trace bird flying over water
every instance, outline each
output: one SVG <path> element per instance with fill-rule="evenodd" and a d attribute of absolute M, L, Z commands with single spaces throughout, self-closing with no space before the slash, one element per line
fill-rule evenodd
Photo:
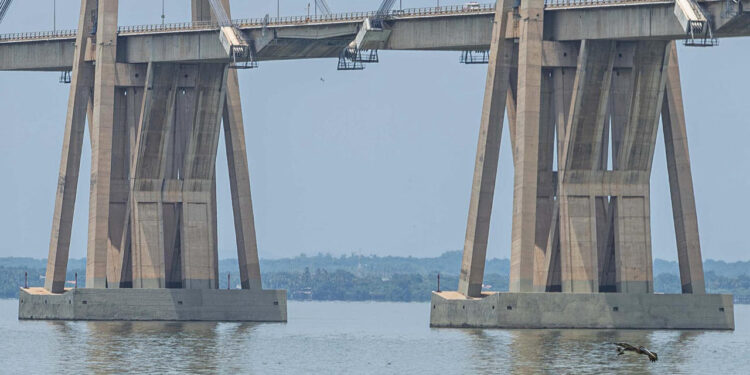
<path fill-rule="evenodd" d="M 659 359 L 657 353 L 653 352 L 642 346 L 636 347 L 627 343 L 615 343 L 617 348 L 618 356 L 623 354 L 627 351 L 634 352 L 638 354 L 642 354 L 647 356 L 651 362 L 655 362 Z"/>

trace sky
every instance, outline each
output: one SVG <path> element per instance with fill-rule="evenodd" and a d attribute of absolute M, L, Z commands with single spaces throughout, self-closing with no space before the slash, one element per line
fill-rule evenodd
<path fill-rule="evenodd" d="M 259 69 L 239 71 L 259 252 L 263 259 L 318 253 L 395 255 L 427 257 L 463 247 L 487 65 L 460 65 L 458 52 L 380 51 L 380 63 L 370 65 L 362 72 L 338 72 L 335 59 L 263 62 Z M 750 39 L 722 39 L 719 46 L 711 48 L 678 47 L 703 257 L 730 261 L 749 260 L 747 243 L 750 179 L 750 147 L 750 100 L 747 61 L 750 56 Z M 58 82 L 59 73 L 0 71 L 0 256 L 47 257 L 69 86 Z M 660 130 L 655 153 L 651 192 L 652 245 L 654 258 L 677 260 L 663 140 Z M 53 14 L 53 0 L 15 1 L 0 27 L 0 33 L 52 30 L 54 18 L 58 29 L 76 28 L 80 0 L 57 0 L 57 11 Z M 513 184 L 513 169 L 506 126 L 503 137 L 487 257 L 509 258 Z M 220 258 L 237 257 L 225 154 L 222 138 L 217 157 L 219 248 Z M 81 170 L 70 254 L 74 259 L 86 256 L 90 154 L 87 134 Z M 120 25 L 161 23 L 161 2 L 154 0 L 120 0 Z M 232 1 L 232 18 L 260 17 L 276 13 L 276 0 Z M 165 0 L 166 22 L 189 21 L 188 0 Z M 327 0 L 333 11 L 374 10 L 380 0 Z M 281 16 L 301 15 L 306 12 L 306 0 L 280 0 Z M 403 0 L 403 7 L 433 6 L 435 1 Z M 441 5 L 463 3 L 444 0 Z"/>

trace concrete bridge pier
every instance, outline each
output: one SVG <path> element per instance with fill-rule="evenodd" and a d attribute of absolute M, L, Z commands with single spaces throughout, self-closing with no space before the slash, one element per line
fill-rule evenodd
<path fill-rule="evenodd" d="M 705 294 L 700 246 L 675 41 L 668 39 L 623 40 L 609 39 L 587 39 L 562 43 L 545 39 L 543 1 L 522 1 L 517 15 L 518 29 L 517 53 L 500 32 L 514 13 L 500 0 L 495 18 L 466 237 L 458 292 L 433 292 L 430 325 L 456 327 L 734 329 L 732 296 Z M 509 293 L 482 292 L 482 284 L 505 101 L 516 108 L 508 108 L 515 170 L 513 221 Z M 650 179 L 660 119 L 663 124 L 683 295 L 654 295 L 652 261 L 650 209 Z M 567 47 L 577 50 L 575 67 L 560 66 L 564 56 L 549 56 L 553 51 L 563 52 Z"/>
<path fill-rule="evenodd" d="M 117 0 L 82 0 L 66 128 L 45 288 L 22 289 L 19 301 L 19 319 L 286 321 L 286 291 L 262 290 L 252 207 L 242 113 L 237 75 L 227 62 L 150 62 L 146 64 L 122 63 L 117 57 Z M 64 289 L 85 115 L 87 111 L 91 130 L 92 165 L 86 288 Z M 231 291 L 219 290 L 218 251 L 216 209 L 216 158 L 222 119 L 224 125 L 242 290 Z M 192 0 L 194 22 L 215 19 L 207 0 Z M 85 61 L 87 44 L 96 50 L 94 61 Z"/>

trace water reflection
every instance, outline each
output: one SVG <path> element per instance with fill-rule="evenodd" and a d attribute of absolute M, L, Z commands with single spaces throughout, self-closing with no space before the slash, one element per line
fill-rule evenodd
<path fill-rule="evenodd" d="M 750 357 L 750 306 L 736 306 L 737 332 L 603 330 L 493 330 L 431 329 L 426 325 L 429 319 L 429 304 L 347 303 L 290 303 L 290 316 L 295 317 L 286 324 L 189 323 L 147 322 L 57 322 L 17 321 L 17 301 L 0 302 L 0 336 L 7 341 L 0 349 L 0 372 L 12 374 L 102 373 L 297 374 L 319 373 L 346 374 L 464 374 L 545 374 L 621 374 L 747 373 L 746 365 L 741 359 Z M 631 353 L 618 357 L 613 343 L 620 341 L 645 346 L 659 353 L 659 361 L 651 364 L 646 357 Z"/>
<path fill-rule="evenodd" d="M 674 373 L 683 373 L 685 363 L 692 359 L 693 352 L 684 348 L 696 348 L 695 342 L 705 333 L 700 331 L 597 330 L 456 330 L 469 339 L 472 372 L 483 374 L 500 373 L 529 374 L 549 373 L 560 374 L 568 373 L 585 374 L 595 374 L 619 372 L 631 374 Z M 660 360 L 652 364 L 645 356 L 629 353 L 618 356 L 614 344 L 616 342 L 627 342 L 637 346 L 642 345 L 658 353 Z"/>
<path fill-rule="evenodd" d="M 142 373 L 163 373 L 170 372 L 193 373 L 217 373 L 226 365 L 217 359 L 226 357 L 241 358 L 244 344 L 250 340 L 256 324 L 205 323 L 146 322 L 49 322 L 56 334 L 52 335 L 56 347 L 71 349 L 78 356 L 83 356 L 83 361 L 68 361 L 63 357 L 59 357 L 58 368 L 73 372 L 106 373 L 118 372 L 127 368 L 129 372 Z M 240 371 L 247 373 L 246 368 L 239 366 L 233 369 L 223 369 L 231 372 Z"/>

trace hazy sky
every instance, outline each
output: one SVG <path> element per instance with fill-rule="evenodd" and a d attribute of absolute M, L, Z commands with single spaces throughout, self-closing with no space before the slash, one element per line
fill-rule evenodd
<path fill-rule="evenodd" d="M 260 256 L 266 258 L 315 253 L 433 256 L 463 247 L 486 67 L 461 65 L 455 52 L 386 52 L 381 52 L 381 62 L 358 72 L 337 72 L 335 59 L 261 63 L 260 69 L 240 72 L 240 78 Z M 723 39 L 717 48 L 679 48 L 691 154 L 704 259 L 749 260 L 747 243 L 750 177 L 748 140 L 750 136 L 750 76 L 747 72 L 750 39 Z M 58 73 L 0 72 L 0 182 L 0 256 L 47 257 L 47 253 L 69 86 L 58 83 Z M 663 143 L 660 130 L 652 180 L 653 256 L 677 259 Z M 504 133 L 488 256 L 509 257 L 513 170 L 506 127 Z M 53 29 L 52 0 L 15 1 L 0 28 L 0 33 Z M 236 257 L 225 153 L 221 139 L 218 159 L 219 219 L 220 258 Z M 86 249 L 90 156 L 86 135 L 71 249 L 71 257 L 84 257 Z M 120 0 L 120 25 L 160 23 L 161 2 L 154 0 Z M 232 1 L 234 19 L 275 14 L 276 0 Z M 80 0 L 57 0 L 57 28 L 76 28 Z M 334 11 L 372 10 L 378 7 L 379 0 L 327 0 Z M 187 0 L 166 0 L 167 22 L 180 22 L 189 19 Z M 307 0 L 281 0 L 281 15 L 304 15 Z M 435 1 L 402 0 L 404 7 L 431 6 Z M 461 4 L 443 0 L 442 4 Z"/>

